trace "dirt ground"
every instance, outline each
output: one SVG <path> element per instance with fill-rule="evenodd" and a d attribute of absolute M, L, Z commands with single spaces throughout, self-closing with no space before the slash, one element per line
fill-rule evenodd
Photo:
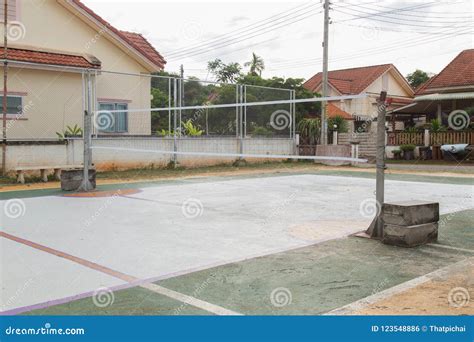
<path fill-rule="evenodd" d="M 352 313 L 358 315 L 474 315 L 474 265 L 464 272 L 460 271 L 447 277 L 440 279 L 434 279 L 408 290 L 373 304 L 363 309 Z"/>

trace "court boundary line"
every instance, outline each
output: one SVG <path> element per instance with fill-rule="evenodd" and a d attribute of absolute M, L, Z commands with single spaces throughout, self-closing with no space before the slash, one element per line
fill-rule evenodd
<path fill-rule="evenodd" d="M 329 311 L 322 315 L 352 315 L 356 312 L 378 302 L 409 290 L 440 277 L 446 276 L 452 273 L 456 270 L 465 266 L 474 264 L 474 257 L 470 257 L 460 261 L 443 267 L 434 271 L 394 286 L 374 294 L 358 300 L 351 303 Z"/>
<path fill-rule="evenodd" d="M 15 236 L 2 231 L 0 231 L 0 236 L 7 239 L 27 246 L 56 256 L 86 267 L 93 270 L 119 279 L 125 281 L 130 284 L 140 281 L 140 279 L 135 277 L 110 268 L 64 252 L 39 244 L 32 241 Z M 179 301 L 183 303 L 188 304 L 208 312 L 218 315 L 241 315 L 238 313 L 227 309 L 214 304 L 203 301 L 198 299 L 157 285 L 155 286 L 148 286 L 149 284 L 134 285 L 142 287 L 162 295 Z M 1 313 L 5 314 L 6 311 Z"/>
<path fill-rule="evenodd" d="M 341 236 L 331 239 L 321 239 L 308 242 L 289 248 L 281 248 L 269 250 L 264 252 L 256 253 L 247 256 L 226 261 L 220 261 L 208 264 L 202 266 L 194 267 L 179 271 L 169 273 L 158 276 L 148 278 L 140 279 L 122 284 L 108 287 L 109 290 L 116 291 L 127 289 L 144 285 L 185 275 L 218 267 L 262 257 L 296 250 L 302 248 L 313 246 L 330 241 L 348 238 L 350 234 Z M 3 311 L 0 312 L 0 315 L 14 315 L 39 309 L 44 309 L 53 306 L 69 303 L 81 299 L 82 299 L 94 296 L 94 291 L 89 291 L 83 293 L 29 305 Z M 0 231 L 0 233 L 0 238 L 2 235 Z"/>

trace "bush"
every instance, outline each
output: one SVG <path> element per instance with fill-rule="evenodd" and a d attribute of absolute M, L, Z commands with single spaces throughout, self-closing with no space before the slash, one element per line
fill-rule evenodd
<path fill-rule="evenodd" d="M 401 151 L 406 152 L 414 151 L 416 147 L 415 145 L 409 144 L 404 144 L 406 145 L 401 145 L 400 148 Z"/>

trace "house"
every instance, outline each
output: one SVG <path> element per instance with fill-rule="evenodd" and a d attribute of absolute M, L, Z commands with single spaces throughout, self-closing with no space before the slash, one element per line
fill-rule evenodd
<path fill-rule="evenodd" d="M 118 30 L 107 22 L 78 0 L 9 0 L 9 27 L 7 34 L 9 39 L 7 52 L 8 70 L 7 107 L 8 105 L 7 139 L 30 139 L 35 140 L 57 138 L 56 132 L 62 132 L 68 124 L 83 126 L 84 97 L 83 74 L 89 70 L 92 74 L 94 110 L 125 110 L 151 107 L 150 77 L 133 76 L 124 74 L 148 74 L 162 70 L 166 62 L 157 50 L 140 34 Z M 144 111 L 129 116 L 124 112 L 114 113 L 111 121 L 106 127 L 96 125 L 96 134 L 149 135 L 151 130 L 150 112 Z M 2 44 L 1 52 L 3 61 L 5 50 Z M 2 5 L 0 12 L 1 20 L 4 16 Z M 0 29 L 3 36 L 3 23 Z M 3 84 L 0 93 L 3 97 Z M 109 72 L 117 71 L 123 74 Z"/>
<path fill-rule="evenodd" d="M 379 65 L 329 71 L 328 75 L 329 89 L 329 96 L 353 95 L 366 94 L 367 98 L 335 101 L 329 103 L 349 114 L 355 119 L 350 125 L 353 132 L 363 132 L 370 131 L 372 126 L 371 122 L 377 116 L 377 99 L 381 91 L 385 88 L 388 92 L 388 96 L 391 100 L 391 107 L 395 108 L 403 106 L 412 102 L 414 91 L 405 78 L 392 63 Z M 304 87 L 311 91 L 321 93 L 322 87 L 322 73 L 318 73 L 304 83 Z M 331 114 L 331 107 L 328 107 L 328 114 Z"/>
<path fill-rule="evenodd" d="M 443 124 L 448 127 L 450 126 L 449 119 L 449 114 L 458 110 L 465 110 L 469 108 L 474 108 L 474 49 L 469 49 L 461 52 L 438 74 L 433 77 L 416 89 L 414 103 L 398 110 L 397 113 L 406 113 L 425 116 L 427 122 L 434 119 L 438 119 Z M 458 129 L 461 127 L 449 127 L 454 129 Z M 473 115 L 471 112 L 471 121 Z"/>

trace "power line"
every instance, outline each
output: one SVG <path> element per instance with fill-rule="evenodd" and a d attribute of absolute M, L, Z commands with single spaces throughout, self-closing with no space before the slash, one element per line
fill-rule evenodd
<path fill-rule="evenodd" d="M 298 16 L 291 19 L 297 19 L 288 22 L 284 22 L 280 23 L 275 26 L 272 26 L 256 32 L 254 35 L 247 36 L 252 33 L 247 34 L 242 37 L 235 38 L 222 43 L 217 44 L 214 46 L 204 47 L 197 50 L 193 52 L 188 54 L 176 55 L 169 59 L 171 61 L 175 60 L 179 58 L 187 58 L 202 54 L 208 52 L 211 48 L 218 49 L 250 39 L 275 30 L 301 21 L 311 17 L 322 12 L 311 13 L 308 15 Z"/>
<path fill-rule="evenodd" d="M 471 16 L 460 17 L 446 16 L 447 15 L 441 16 L 435 16 L 431 15 L 427 16 L 427 14 L 423 12 L 424 14 L 425 15 L 420 15 L 409 13 L 392 13 L 395 15 L 401 15 L 409 17 L 423 18 L 444 19 L 469 19 L 473 17 Z M 378 5 L 370 5 L 373 7 L 396 10 L 396 8 Z M 364 5 L 358 5 L 358 8 L 363 8 L 371 10 L 376 10 L 376 9 L 368 7 L 362 6 Z M 446 12 L 446 14 L 452 14 L 452 12 Z M 412 12 L 418 13 L 420 12 L 414 11 L 409 11 Z M 461 13 L 464 14 L 466 13 Z"/>
<path fill-rule="evenodd" d="M 348 9 L 349 11 L 356 12 L 368 15 L 366 16 L 361 16 L 356 14 L 348 13 L 347 12 L 336 9 L 336 11 L 351 15 L 356 17 L 359 18 L 354 20 L 356 20 L 364 18 L 368 18 L 371 20 L 377 20 L 373 18 L 369 18 L 369 16 L 374 16 L 376 15 L 381 17 L 399 21 L 408 22 L 427 23 L 450 24 L 454 24 L 471 23 L 472 21 L 473 20 L 467 21 L 449 21 L 451 22 L 444 21 L 440 21 L 438 20 L 432 21 L 408 18 L 400 18 L 386 15 L 381 12 L 375 12 L 368 13 L 370 12 L 363 11 L 356 9 Z M 399 23 L 399 24 L 408 25 L 408 24 L 403 23 Z M 348 20 L 344 20 L 341 22 L 346 21 L 350 21 Z"/>
<path fill-rule="evenodd" d="M 291 10 L 280 13 L 246 26 L 219 36 L 204 42 L 198 43 L 191 46 L 170 51 L 165 54 L 168 56 L 170 56 L 183 53 L 183 52 L 193 50 L 197 48 L 218 42 L 222 40 L 226 40 L 238 34 L 254 30 L 260 27 L 268 25 L 274 22 L 293 15 L 304 10 L 306 11 L 313 7 L 318 6 L 318 4 L 312 3 L 294 7 Z"/>
<path fill-rule="evenodd" d="M 467 29 L 459 31 L 451 29 L 445 30 L 450 32 L 443 32 L 447 37 L 433 37 L 426 39 L 422 37 L 408 41 L 407 44 L 399 44 L 395 43 L 387 44 L 383 46 L 377 48 L 371 49 L 367 49 L 363 51 L 358 52 L 345 55 L 331 59 L 333 61 L 341 61 L 360 57 L 364 56 L 369 53 L 374 54 L 389 52 L 403 48 L 430 43 L 438 41 L 455 36 L 469 34 L 473 32 Z M 316 63 L 321 62 L 322 58 L 317 58 L 313 59 L 308 59 L 307 62 L 302 62 L 295 66 L 286 67 L 284 66 L 279 67 L 276 69 L 286 69 L 298 67 L 303 66 L 308 66 Z M 275 69 L 268 69 L 271 70 L 277 70 Z M 289 60 L 288 63 L 292 63 Z"/>

